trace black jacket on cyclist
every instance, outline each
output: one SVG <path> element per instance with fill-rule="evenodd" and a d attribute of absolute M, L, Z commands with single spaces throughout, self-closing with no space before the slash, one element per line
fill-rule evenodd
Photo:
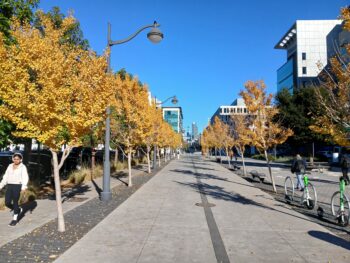
<path fill-rule="evenodd" d="M 303 159 L 294 159 L 294 160 L 291 167 L 291 172 L 294 173 L 300 174 L 301 172 L 305 172 L 306 170 L 307 165 L 305 160 Z"/>

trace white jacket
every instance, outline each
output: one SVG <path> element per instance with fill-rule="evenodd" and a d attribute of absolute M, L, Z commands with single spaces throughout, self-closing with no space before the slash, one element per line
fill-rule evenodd
<path fill-rule="evenodd" d="M 23 190 L 27 189 L 27 185 L 29 180 L 27 169 L 25 165 L 21 163 L 17 169 L 13 169 L 13 164 L 10 164 L 7 169 L 0 183 L 0 191 L 5 185 L 10 184 L 22 184 L 21 189 Z"/>

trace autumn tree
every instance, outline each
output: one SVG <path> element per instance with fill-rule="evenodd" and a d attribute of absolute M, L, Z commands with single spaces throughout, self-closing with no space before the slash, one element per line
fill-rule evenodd
<path fill-rule="evenodd" d="M 249 112 L 252 116 L 250 126 L 253 132 L 252 135 L 252 144 L 257 148 L 259 152 L 262 152 L 265 156 L 270 176 L 274 191 L 277 192 L 271 169 L 270 160 L 267 153 L 268 149 L 269 149 L 285 142 L 287 138 L 293 134 L 292 130 L 281 126 L 280 124 L 273 121 L 274 117 L 278 112 L 277 108 L 272 106 L 272 102 L 273 94 L 266 95 L 266 86 L 264 81 L 249 81 L 245 83 L 245 91 L 241 91 L 240 95 L 242 96 Z"/>
<path fill-rule="evenodd" d="M 151 173 L 150 153 L 152 148 L 158 145 L 159 138 L 158 137 L 163 120 L 164 121 L 162 116 L 161 109 L 156 108 L 154 104 L 153 106 L 153 103 L 149 109 L 149 114 L 151 118 L 151 124 L 150 131 L 149 129 L 145 135 L 145 136 L 143 141 L 146 147 L 146 152 L 148 167 L 148 172 Z"/>
<path fill-rule="evenodd" d="M 118 75 L 119 88 L 115 95 L 116 97 L 116 105 L 114 105 L 114 109 L 111 120 L 111 139 L 116 144 L 120 144 L 125 146 L 128 162 L 128 186 L 132 187 L 132 176 L 131 167 L 132 155 L 138 145 L 142 144 L 143 141 L 146 134 L 145 129 L 145 122 L 150 123 L 150 116 L 146 113 L 149 106 L 148 95 L 148 87 L 140 84 L 137 78 L 132 78 L 128 74 L 123 81 L 120 75 Z"/>
<path fill-rule="evenodd" d="M 217 157 L 217 151 L 219 151 L 220 159 L 221 163 L 222 161 L 221 154 L 221 150 L 224 146 L 223 143 L 223 139 L 222 135 L 224 131 L 224 125 L 222 121 L 216 116 L 215 115 L 214 122 L 212 125 L 212 138 L 211 143 L 215 150 L 215 154 Z"/>
<path fill-rule="evenodd" d="M 0 31 L 3 35 L 2 39 L 5 45 L 10 45 L 15 43 L 15 39 L 11 34 L 11 20 L 15 18 L 21 23 L 31 23 L 34 19 L 34 9 L 38 6 L 39 0 L 8 0 L 4 1 L 0 1 Z M 0 119 L 0 148 L 7 146 L 11 142 L 23 142 L 10 135 L 15 128 L 13 124 L 7 121 Z M 27 161 L 27 158 L 24 158 L 24 161 Z M 26 150 L 25 154 L 26 156 L 27 149 Z"/>
<path fill-rule="evenodd" d="M 31 23 L 34 19 L 34 14 L 33 10 L 38 6 L 40 0 L 7 0 L 5 1 L 0 1 L 0 32 L 3 34 L 2 41 L 5 41 L 6 45 L 12 43 L 14 39 L 11 33 L 11 19 L 15 18 L 21 23 Z"/>
<path fill-rule="evenodd" d="M 56 202 L 58 213 L 58 232 L 66 231 L 63 216 L 59 172 L 72 147 L 80 145 L 82 136 L 88 133 L 92 126 L 104 119 L 104 112 L 108 102 L 112 96 L 114 84 L 111 77 L 105 73 L 107 68 L 105 57 L 98 57 L 92 52 L 62 42 L 61 40 L 67 28 L 76 22 L 75 18 L 71 16 L 64 19 L 61 28 L 55 28 L 51 20 L 43 15 L 42 20 L 45 29 L 39 30 L 28 24 L 22 24 L 18 21 L 14 21 L 11 28 L 11 34 L 16 40 L 16 45 L 0 45 L 0 98 L 2 102 L 0 106 L 0 118 L 11 122 L 17 127 L 12 135 L 24 138 L 33 138 L 50 148 L 53 160 L 53 173 L 55 185 Z M 65 146 L 60 162 L 58 162 L 58 152 Z M 5 36 L 1 35 L 1 44 Z"/>
<path fill-rule="evenodd" d="M 317 94 L 317 101 L 325 113 L 320 116 L 314 116 L 315 123 L 309 127 L 313 130 L 318 133 L 330 136 L 332 141 L 340 145 L 349 145 L 350 125 L 350 62 L 350 44 L 346 44 L 342 47 L 340 47 L 341 51 L 329 61 L 328 65 L 324 68 L 320 75 L 320 87 L 316 88 Z M 341 9 L 341 19 L 343 19 L 343 30 L 350 31 L 350 9 L 349 7 Z M 323 64 L 318 66 L 323 67 Z"/>
<path fill-rule="evenodd" d="M 229 152 L 233 150 L 232 149 L 236 142 L 234 136 L 233 132 L 231 128 L 228 124 L 222 123 L 222 129 L 221 140 L 223 148 L 225 149 L 226 155 L 228 158 L 228 164 L 230 168 L 231 166 L 230 158 L 229 156 Z"/>
<path fill-rule="evenodd" d="M 247 116 L 243 115 L 232 115 L 231 118 L 232 127 L 232 131 L 235 143 L 235 146 L 242 158 L 243 174 L 246 175 L 245 159 L 244 155 L 246 148 L 246 146 L 250 145 L 252 142 L 252 131 L 250 128 L 250 115 Z"/>

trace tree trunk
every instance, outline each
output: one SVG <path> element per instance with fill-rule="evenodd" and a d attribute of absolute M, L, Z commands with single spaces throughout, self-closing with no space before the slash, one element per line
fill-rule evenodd
<path fill-rule="evenodd" d="M 229 168 L 231 168 L 230 156 L 229 155 L 228 148 L 225 148 L 226 154 L 228 161 Z"/>
<path fill-rule="evenodd" d="M 64 232 L 65 230 L 65 224 L 64 219 L 62 206 L 61 191 L 60 181 L 59 174 L 59 168 L 58 161 L 57 152 L 51 150 L 53 159 L 54 177 L 55 189 L 56 203 L 57 207 L 58 223 L 58 231 L 60 232 Z"/>
<path fill-rule="evenodd" d="M 274 192 L 277 193 L 277 192 L 274 179 L 272 173 L 271 167 L 270 164 L 270 160 L 269 162 L 267 152 L 268 151 L 264 150 L 264 154 L 266 159 L 267 164 L 270 176 L 270 177 L 272 184 Z"/>
<path fill-rule="evenodd" d="M 219 149 L 220 161 L 221 165 L 222 163 L 222 158 L 221 149 Z"/>
<path fill-rule="evenodd" d="M 247 176 L 245 163 L 244 156 L 241 152 L 242 164 L 243 168 L 243 172 L 244 176 L 246 176 L 246 174 Z"/>
<path fill-rule="evenodd" d="M 157 154 L 159 167 L 161 167 L 161 163 L 160 152 L 159 148 L 157 148 Z"/>
<path fill-rule="evenodd" d="M 24 146 L 23 162 L 26 165 L 28 165 L 29 161 L 29 157 L 31 152 L 32 144 L 32 139 L 25 139 L 24 143 L 25 147 Z"/>
<path fill-rule="evenodd" d="M 128 187 L 131 187 L 132 186 L 131 171 L 131 163 L 132 155 L 131 151 L 132 149 L 133 148 L 129 147 L 128 156 L 128 174 L 129 174 L 128 178 L 129 176 L 128 181 Z"/>
<path fill-rule="evenodd" d="M 147 157 L 148 171 L 149 175 L 151 173 L 151 169 L 150 154 L 150 146 L 147 146 Z"/>
<path fill-rule="evenodd" d="M 118 147 L 116 147 L 115 152 L 114 164 L 115 170 L 117 170 L 118 158 L 119 158 L 118 154 L 119 156 Z"/>
<path fill-rule="evenodd" d="M 93 180 L 93 176 L 95 169 L 95 158 L 96 152 L 93 148 L 92 152 L 91 163 L 91 180 Z"/>

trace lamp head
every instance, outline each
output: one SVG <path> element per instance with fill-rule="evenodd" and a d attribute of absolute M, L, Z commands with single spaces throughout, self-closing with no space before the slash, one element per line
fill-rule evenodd
<path fill-rule="evenodd" d="M 163 39 L 164 35 L 163 34 L 159 29 L 158 27 L 161 26 L 155 21 L 154 20 L 154 25 L 153 27 L 147 35 L 147 37 L 151 42 L 155 44 L 159 43 Z"/>
<path fill-rule="evenodd" d="M 176 97 L 175 95 L 171 101 L 173 104 L 177 104 L 178 103 L 178 99 Z"/>

